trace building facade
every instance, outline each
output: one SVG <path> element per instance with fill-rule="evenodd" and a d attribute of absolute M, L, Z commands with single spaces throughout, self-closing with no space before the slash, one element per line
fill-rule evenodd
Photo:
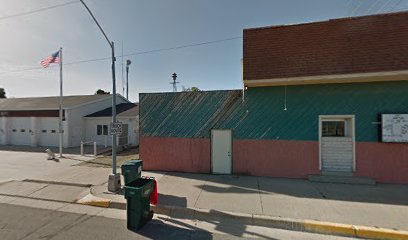
<path fill-rule="evenodd" d="M 38 146 L 51 147 L 59 145 L 59 97 L 40 97 L 36 98 L 22 98 L 0 99 L 0 145 L 15 145 Z M 97 132 L 98 120 L 94 126 L 86 122 L 85 116 L 92 114 L 110 107 L 112 103 L 112 95 L 82 95 L 80 96 L 64 96 L 63 107 L 63 137 L 64 147 L 75 147 L 80 146 L 81 141 L 96 141 L 99 143 L 96 138 L 89 137 L 86 134 L 92 131 Z M 119 95 L 117 97 L 117 104 L 122 104 L 129 103 L 126 99 Z M 129 131 L 127 139 L 136 138 L 137 135 Z M 91 127 L 91 130 L 86 129 Z"/>
<path fill-rule="evenodd" d="M 157 170 L 248 175 L 277 177 L 300 178 L 327 173 L 337 173 L 351 176 L 371 178 L 378 182 L 408 184 L 408 62 L 402 58 L 408 53 L 408 43 L 402 39 L 408 37 L 407 12 L 341 19 L 313 23 L 250 29 L 244 30 L 243 79 L 245 90 L 177 93 L 140 94 L 140 153 L 146 170 Z"/>

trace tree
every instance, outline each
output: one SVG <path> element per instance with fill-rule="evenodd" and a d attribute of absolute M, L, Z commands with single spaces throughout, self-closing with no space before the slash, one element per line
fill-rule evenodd
<path fill-rule="evenodd" d="M 5 88 L 0 88 L 0 98 L 6 98 L 6 93 L 4 89 Z"/>
<path fill-rule="evenodd" d="M 202 91 L 200 89 L 196 87 L 186 88 L 183 87 L 183 91 L 186 92 L 197 92 Z"/>
<path fill-rule="evenodd" d="M 96 95 L 110 94 L 110 92 L 105 91 L 101 89 L 98 89 L 95 94 Z"/>

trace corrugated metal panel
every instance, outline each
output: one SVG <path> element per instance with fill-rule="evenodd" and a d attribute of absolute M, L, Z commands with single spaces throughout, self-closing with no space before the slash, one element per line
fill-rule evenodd
<path fill-rule="evenodd" d="M 295 86 L 287 86 L 287 111 L 284 110 L 285 86 L 276 87 L 250 88 L 245 95 L 245 102 L 242 102 L 241 91 L 222 91 L 175 93 L 141 94 L 140 99 L 141 136 L 180 137 L 198 137 L 209 138 L 211 128 L 228 129 L 233 129 L 233 135 L 235 139 L 304 140 L 318 141 L 318 115 L 355 115 L 356 127 L 356 141 L 378 141 L 380 133 L 379 125 L 374 123 L 379 121 L 379 114 L 386 113 L 408 113 L 408 81 L 400 81 L 398 82 L 360 83 L 346 84 L 330 84 Z"/>
<path fill-rule="evenodd" d="M 141 136 L 155 136 L 178 137 L 210 138 L 210 131 L 223 115 L 237 99 L 240 99 L 241 91 L 219 91 L 197 92 L 167 93 L 140 94 L 140 130 Z"/>

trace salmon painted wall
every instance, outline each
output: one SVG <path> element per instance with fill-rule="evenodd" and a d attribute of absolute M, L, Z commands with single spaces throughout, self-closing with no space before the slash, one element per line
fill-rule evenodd
<path fill-rule="evenodd" d="M 356 142 L 356 170 L 355 175 L 357 176 L 370 177 L 381 183 L 393 183 L 408 184 L 408 145 L 403 143 L 383 143 L 361 142 Z"/>
<path fill-rule="evenodd" d="M 140 140 L 140 157 L 143 161 L 143 166 L 144 170 L 178 171 L 180 172 L 210 173 L 210 158 L 211 152 L 209 139 L 174 138 L 152 137 L 142 137 Z"/>
<path fill-rule="evenodd" d="M 318 142 L 312 141 L 297 141 L 275 140 L 235 140 L 233 144 L 233 172 L 236 174 L 243 174 L 259 176 L 281 177 L 290 178 L 306 178 L 310 174 L 317 174 L 319 171 L 319 165 L 318 161 L 319 157 L 319 151 Z"/>

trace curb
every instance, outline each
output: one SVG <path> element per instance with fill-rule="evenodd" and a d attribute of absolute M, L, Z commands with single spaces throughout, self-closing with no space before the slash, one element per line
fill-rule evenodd
<path fill-rule="evenodd" d="M 112 200 L 108 199 L 97 197 L 89 193 L 89 194 L 82 198 L 75 202 L 79 204 L 101 207 L 108 208 L 110 205 L 111 201 Z"/>
<path fill-rule="evenodd" d="M 363 226 L 348 224 L 343 224 L 320 221 L 285 218 L 262 215 L 239 213 L 215 210 L 211 209 L 186 208 L 163 205 L 151 205 L 151 208 L 155 213 L 165 215 L 176 218 L 194 219 L 204 221 L 224 221 L 241 223 L 288 230 L 333 235 L 348 237 L 375 239 L 408 240 L 408 231 L 402 231 L 390 229 Z M 108 207 L 111 208 L 126 209 L 126 203 L 112 201 Z"/>

